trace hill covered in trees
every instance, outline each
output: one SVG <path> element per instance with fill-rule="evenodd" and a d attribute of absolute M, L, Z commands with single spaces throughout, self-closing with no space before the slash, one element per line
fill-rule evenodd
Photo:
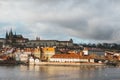
<path fill-rule="evenodd" d="M 95 43 L 97 44 L 93 43 L 87 43 L 89 44 L 85 43 L 81 43 L 83 44 L 78 44 L 84 47 L 97 48 L 99 48 L 107 50 L 115 50 L 119 51 L 120 49 L 120 44 L 114 43 Z"/>

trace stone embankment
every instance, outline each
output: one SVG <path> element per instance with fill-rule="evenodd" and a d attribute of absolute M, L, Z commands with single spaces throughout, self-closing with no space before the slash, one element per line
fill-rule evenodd
<path fill-rule="evenodd" d="M 58 66 L 102 66 L 106 64 L 100 63 L 63 63 L 51 62 L 41 62 L 38 64 L 35 65 L 43 65 L 47 66 L 51 65 Z"/>

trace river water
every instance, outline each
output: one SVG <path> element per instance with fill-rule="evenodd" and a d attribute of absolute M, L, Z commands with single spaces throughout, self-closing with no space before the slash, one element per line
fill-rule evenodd
<path fill-rule="evenodd" d="M 74 66 L 27 66 L 21 65 L 19 66 L 0 66 L 0 80 L 120 80 L 120 67 L 109 67 L 101 66 L 103 67 L 97 66 L 80 66 L 82 67 Z"/>

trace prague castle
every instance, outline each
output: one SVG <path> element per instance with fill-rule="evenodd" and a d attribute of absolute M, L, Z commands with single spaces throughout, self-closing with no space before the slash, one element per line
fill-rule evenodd
<path fill-rule="evenodd" d="M 15 33 L 13 33 L 12 29 L 8 32 L 6 32 L 5 40 L 3 37 L 2 39 L 1 37 L 0 42 L 4 44 L 5 46 L 16 47 L 24 47 L 22 48 L 27 47 L 32 47 L 30 48 L 34 47 L 32 48 L 37 47 L 39 46 L 40 47 L 72 47 L 73 45 L 73 40 L 71 39 L 67 41 L 52 40 L 41 40 L 41 39 L 37 37 L 36 40 L 30 40 L 27 38 L 25 38 L 21 35 L 19 35 Z"/>

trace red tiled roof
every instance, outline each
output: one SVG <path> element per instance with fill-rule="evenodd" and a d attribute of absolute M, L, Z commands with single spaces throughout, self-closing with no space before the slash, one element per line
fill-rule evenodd
<path fill-rule="evenodd" d="M 91 56 L 80 56 L 80 54 L 72 53 L 68 54 L 56 54 L 51 57 L 54 58 L 74 58 L 79 59 L 77 58 L 87 59 L 94 58 Z"/>

